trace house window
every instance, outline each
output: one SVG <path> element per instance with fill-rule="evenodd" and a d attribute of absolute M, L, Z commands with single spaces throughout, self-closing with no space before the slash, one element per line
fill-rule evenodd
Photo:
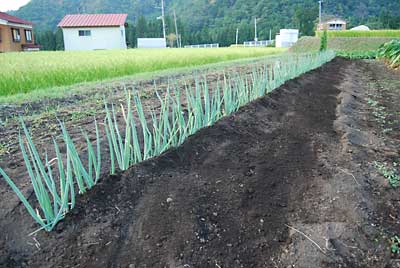
<path fill-rule="evenodd" d="M 33 39 L 32 38 L 32 31 L 30 30 L 25 30 L 25 35 L 26 41 L 27 43 L 31 43 Z"/>
<path fill-rule="evenodd" d="M 18 29 L 11 28 L 13 29 L 11 29 L 12 33 L 13 41 L 16 42 L 20 42 L 21 40 L 20 30 Z"/>
<path fill-rule="evenodd" d="M 79 35 L 80 37 L 87 36 L 91 36 L 91 30 L 79 30 Z"/>
<path fill-rule="evenodd" d="M 2 29 L 0 27 L 0 44 L 2 41 Z"/>

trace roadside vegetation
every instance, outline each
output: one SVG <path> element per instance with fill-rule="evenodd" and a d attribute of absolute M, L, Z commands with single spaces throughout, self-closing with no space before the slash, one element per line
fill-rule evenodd
<path fill-rule="evenodd" d="M 273 64 L 269 64 L 259 69 L 255 69 L 250 78 L 241 76 L 231 77 L 226 77 L 218 83 L 216 88 L 210 91 L 207 81 L 197 80 L 194 87 L 187 86 L 184 91 L 184 95 L 186 106 L 183 106 L 181 91 L 176 88 L 169 89 L 164 97 L 158 96 L 160 109 L 159 114 L 152 110 L 149 114 L 145 114 L 139 93 L 135 91 L 126 91 L 126 104 L 119 109 L 117 105 L 104 103 L 106 114 L 103 125 L 106 133 L 111 162 L 110 174 L 114 174 L 119 170 L 126 170 L 132 165 L 161 154 L 170 148 L 178 146 L 183 143 L 186 138 L 204 127 L 212 125 L 219 119 L 236 111 L 242 106 L 270 92 L 284 83 L 333 59 L 336 55 L 331 51 L 321 53 L 309 54 L 296 54 L 284 56 Z M 19 137 L 19 144 L 38 204 L 38 209 L 31 204 L 9 176 L 0 167 L 0 173 L 18 196 L 34 220 L 45 230 L 51 231 L 56 225 L 70 210 L 74 208 L 76 195 L 85 193 L 99 182 L 103 156 L 101 148 L 98 123 L 94 121 L 96 136 L 94 146 L 86 133 L 82 133 L 86 140 L 85 149 L 87 153 L 87 161 L 77 152 L 78 144 L 75 144 L 64 124 L 60 122 L 60 126 L 62 134 L 62 143 L 57 142 L 56 138 L 53 139 L 54 147 L 54 157 L 50 157 L 46 152 L 43 156 L 37 149 L 33 141 L 32 134 L 21 118 L 22 132 Z M 122 114 L 123 127 L 118 126 L 117 117 Z M 62 153 L 60 148 L 66 147 L 66 153 Z"/>
<path fill-rule="evenodd" d="M 2 71 L 0 75 L 0 96 L 8 96 L 19 93 L 24 93 L 40 89 L 70 85 L 84 82 L 95 81 L 124 76 L 176 68 L 197 66 L 232 60 L 272 55 L 282 53 L 286 49 L 268 48 L 221 48 L 217 49 L 153 49 L 77 52 L 44 52 L 23 54 L 19 53 L 0 54 L 0 61 L 2 65 Z"/>

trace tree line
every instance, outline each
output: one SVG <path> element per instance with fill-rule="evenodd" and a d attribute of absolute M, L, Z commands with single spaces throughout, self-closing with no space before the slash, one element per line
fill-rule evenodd
<path fill-rule="evenodd" d="M 229 46 L 236 43 L 236 33 L 238 29 L 238 43 L 241 44 L 246 41 L 252 41 L 255 37 L 255 31 L 254 24 L 249 22 L 231 23 L 226 23 L 219 27 L 204 27 L 199 30 L 195 30 L 188 28 L 181 19 L 177 19 L 178 35 L 176 37 L 175 28 L 175 22 L 173 16 L 165 16 L 167 42 L 170 47 L 177 47 L 179 39 L 182 46 L 187 45 L 218 43 L 222 46 Z M 128 47 L 133 48 L 137 47 L 137 38 L 159 38 L 163 37 L 162 21 L 158 19 L 152 19 L 141 16 L 135 21 L 129 21 L 126 30 L 126 36 Z M 294 15 L 292 19 L 292 26 L 300 30 L 300 36 L 313 36 L 315 33 L 315 28 L 318 16 L 318 7 L 313 6 L 309 8 L 298 4 L 295 8 Z M 36 43 L 42 46 L 42 50 L 63 50 L 64 46 L 62 30 L 58 28 L 56 32 L 49 30 L 35 32 Z M 389 11 L 384 9 L 379 16 L 369 16 L 367 25 L 374 29 L 400 29 L 400 16 L 394 15 Z M 279 29 L 277 25 L 266 25 L 261 22 L 259 26 L 257 35 L 259 40 L 269 40 L 271 31 L 273 40 Z M 348 23 L 352 26 L 351 18 Z"/>
<path fill-rule="evenodd" d="M 238 25 L 229 25 L 225 27 L 217 28 L 204 28 L 198 31 L 193 31 L 186 27 L 182 21 L 178 19 L 177 23 L 179 39 L 176 35 L 175 30 L 175 22 L 172 16 L 166 16 L 165 20 L 166 26 L 166 38 L 169 47 L 178 47 L 178 39 L 182 46 L 189 45 L 203 44 L 218 43 L 222 46 L 230 46 L 236 42 L 236 31 L 239 30 L 238 41 L 241 44 L 246 41 L 250 41 L 254 40 L 255 32 L 254 25 L 250 24 L 242 23 Z M 128 26 L 126 28 L 126 36 L 128 47 L 133 48 L 137 47 L 137 38 L 163 38 L 162 20 L 148 19 L 141 15 L 136 22 L 128 22 Z M 62 30 L 58 28 L 55 32 L 48 30 L 35 32 L 35 39 L 37 44 L 41 45 L 41 50 L 63 50 L 64 46 Z M 269 32 L 263 35 L 261 30 L 258 35 L 260 40 L 264 40 L 269 39 Z"/>
<path fill-rule="evenodd" d="M 178 44 L 178 37 L 180 38 L 182 46 L 187 45 L 207 44 L 218 43 L 222 46 L 230 46 L 236 42 L 236 32 L 239 28 L 238 42 L 241 43 L 248 41 L 254 40 L 254 26 L 251 24 L 230 25 L 218 28 L 204 28 L 198 31 L 194 31 L 185 26 L 185 24 L 179 19 L 177 19 L 178 36 L 176 36 L 174 20 L 172 16 L 166 16 L 165 20 L 166 28 L 166 38 L 170 47 L 176 47 Z M 137 38 L 162 38 L 163 34 L 162 25 L 162 21 L 155 19 L 146 19 L 143 15 L 134 23 L 131 22 L 126 30 L 127 32 L 127 40 L 128 46 L 133 48 L 137 46 Z M 260 36 L 260 38 L 270 38 L 265 35 L 264 36 Z"/>

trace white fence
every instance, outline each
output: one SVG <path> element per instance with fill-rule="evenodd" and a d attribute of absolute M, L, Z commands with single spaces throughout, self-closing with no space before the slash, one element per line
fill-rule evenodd
<path fill-rule="evenodd" d="M 274 41 L 272 40 L 265 40 L 263 41 L 252 41 L 244 42 L 244 47 L 264 47 L 270 45 L 272 45 Z"/>
<path fill-rule="evenodd" d="M 186 45 L 185 48 L 219 48 L 219 44 L 217 43 L 215 44 L 208 44 L 192 45 Z"/>

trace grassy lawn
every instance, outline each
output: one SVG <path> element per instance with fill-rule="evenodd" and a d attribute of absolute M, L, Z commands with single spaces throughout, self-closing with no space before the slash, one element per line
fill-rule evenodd
<path fill-rule="evenodd" d="M 117 77 L 184 67 L 190 67 L 245 58 L 253 58 L 283 53 L 286 49 L 268 48 L 217 48 L 215 49 L 139 49 L 104 51 L 66 52 L 11 53 L 0 54 L 0 60 L 2 72 L 0 72 L 0 96 L 8 96 L 20 93 L 25 93 L 36 90 L 71 85 L 78 83 L 103 80 Z"/>

